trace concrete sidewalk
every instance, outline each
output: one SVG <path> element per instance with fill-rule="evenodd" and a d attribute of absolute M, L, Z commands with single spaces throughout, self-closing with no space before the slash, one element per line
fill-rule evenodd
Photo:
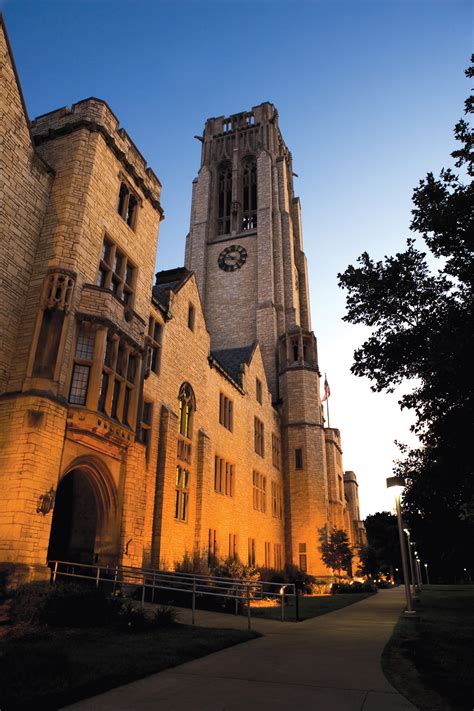
<path fill-rule="evenodd" d="M 382 672 L 380 661 L 382 651 L 404 606 L 403 587 L 381 591 L 376 595 L 353 605 L 317 618 L 294 624 L 263 620 L 253 620 L 252 625 L 266 636 L 235 646 L 132 683 L 68 707 L 78 711 L 107 710 L 214 711 L 287 711 L 294 706 L 322 711 L 414 711 L 414 707 L 389 684 Z M 217 626 L 232 626 L 228 616 L 199 612 L 195 622 L 207 626 L 212 623 L 211 617 L 225 618 Z"/>

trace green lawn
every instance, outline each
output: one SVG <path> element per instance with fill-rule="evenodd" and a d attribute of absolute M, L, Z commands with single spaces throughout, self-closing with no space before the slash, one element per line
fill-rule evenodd
<path fill-rule="evenodd" d="M 364 599 L 374 593 L 353 593 L 349 594 L 341 593 L 341 594 L 322 596 L 305 596 L 299 598 L 299 620 L 305 620 L 322 615 L 350 605 Z M 281 620 L 281 607 L 275 607 L 260 607 L 251 609 L 251 613 L 252 617 L 261 617 Z M 295 621 L 295 606 L 293 598 L 289 598 L 291 602 L 290 606 L 285 606 L 285 621 Z"/>
<path fill-rule="evenodd" d="M 423 711 L 439 711 L 451 708 L 457 711 L 472 711 L 474 700 L 473 648 L 474 632 L 474 586 L 425 586 L 416 605 L 420 618 L 419 623 L 401 618 L 383 654 L 382 662 L 385 673 L 393 685 Z"/>
<path fill-rule="evenodd" d="M 56 709 L 82 698 L 94 695 L 117 686 L 256 637 L 257 633 L 237 630 L 198 628 L 185 625 L 175 625 L 167 628 L 144 632 L 120 632 L 106 628 L 65 630 L 45 628 L 6 642 L 2 646 L 0 658 L 0 706 L 1 710 L 43 708 Z"/>

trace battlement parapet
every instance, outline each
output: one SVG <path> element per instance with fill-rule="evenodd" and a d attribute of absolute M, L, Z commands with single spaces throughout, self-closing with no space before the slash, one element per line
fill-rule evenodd
<path fill-rule="evenodd" d="M 163 212 L 160 204 L 161 184 L 159 180 L 131 139 L 127 132 L 121 127 L 117 118 L 105 101 L 93 97 L 76 102 L 70 107 L 64 107 L 37 117 L 31 122 L 30 127 L 35 145 L 39 146 L 43 143 L 84 128 L 93 132 L 101 133 L 109 147 L 145 196 L 163 216 Z"/>

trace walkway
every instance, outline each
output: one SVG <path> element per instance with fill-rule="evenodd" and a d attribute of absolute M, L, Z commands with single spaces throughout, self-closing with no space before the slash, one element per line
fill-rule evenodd
<path fill-rule="evenodd" d="M 381 591 L 376 595 L 343 609 L 300 623 L 282 623 L 253 619 L 252 626 L 266 636 L 221 651 L 121 687 L 69 707 L 78 711 L 146 711 L 154 709 L 161 711 L 288 711 L 293 709 L 327 711 L 414 711 L 414 707 L 389 684 L 381 670 L 380 656 L 404 605 L 403 587 Z M 196 622 L 204 626 L 232 626 L 233 617 L 197 611 Z"/>

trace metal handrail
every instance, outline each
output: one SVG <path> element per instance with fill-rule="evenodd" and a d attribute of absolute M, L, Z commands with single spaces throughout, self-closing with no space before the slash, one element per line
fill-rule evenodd
<path fill-rule="evenodd" d="M 113 583 L 114 592 L 117 585 L 142 587 L 142 605 L 144 604 L 146 589 L 152 589 L 152 600 L 153 602 L 155 589 L 160 589 L 181 592 L 188 592 L 192 594 L 192 625 L 195 621 L 196 595 L 235 599 L 235 614 L 238 614 L 238 601 L 246 601 L 248 624 L 250 630 L 250 601 L 252 597 L 261 599 L 265 596 L 279 598 L 282 606 L 282 622 L 284 618 L 284 603 L 286 597 L 295 597 L 296 620 L 298 617 L 298 592 L 295 584 L 291 583 L 285 584 L 217 576 L 207 576 L 199 574 L 183 573 L 176 571 L 165 571 L 127 566 L 104 566 L 56 560 L 47 562 L 52 571 L 52 583 L 56 582 L 57 576 L 88 580 L 95 579 L 96 587 L 102 582 Z M 95 574 L 89 575 L 76 572 L 77 568 L 89 570 Z M 60 566 L 72 567 L 72 572 L 61 570 Z M 105 575 L 100 574 L 105 570 Z"/>

